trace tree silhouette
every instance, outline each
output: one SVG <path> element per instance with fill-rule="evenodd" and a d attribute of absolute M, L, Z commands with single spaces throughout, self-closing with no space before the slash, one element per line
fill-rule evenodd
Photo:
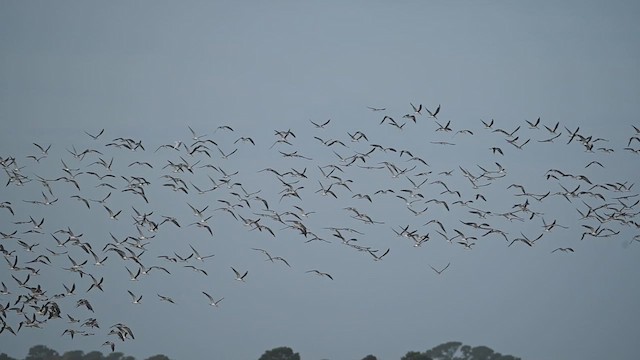
<path fill-rule="evenodd" d="M 84 358 L 84 352 L 80 350 L 73 350 L 75 351 L 70 351 L 66 352 L 62 355 L 60 359 L 63 360 L 83 360 Z"/>
<path fill-rule="evenodd" d="M 300 360 L 300 356 L 298 353 L 294 353 L 292 349 L 288 347 L 278 347 L 271 350 L 266 351 L 258 360 Z"/>
<path fill-rule="evenodd" d="M 518 360 L 520 359 L 509 355 L 503 355 L 486 346 L 471 347 L 467 345 L 464 345 L 460 342 L 446 342 L 448 343 L 441 344 L 425 352 L 425 355 L 434 360 Z"/>
<path fill-rule="evenodd" d="M 57 351 L 51 349 L 43 345 L 35 345 L 29 349 L 28 356 L 23 360 L 61 360 L 61 359 Z"/>
<path fill-rule="evenodd" d="M 98 351 L 93 351 L 84 355 L 83 360 L 104 360 L 104 357 L 102 353 Z"/>
<path fill-rule="evenodd" d="M 426 350 L 426 354 L 435 360 L 449 360 L 456 359 L 459 357 L 456 355 L 463 355 L 462 358 L 466 358 L 470 348 L 469 346 L 465 346 L 460 342 L 453 341 L 438 345 L 427 351 Z M 464 350 L 460 350 L 464 347 Z"/>
<path fill-rule="evenodd" d="M 135 360 L 135 358 L 131 356 L 126 356 L 121 352 L 113 352 L 111 353 L 105 357 L 105 360 Z"/>
<path fill-rule="evenodd" d="M 152 356 L 146 359 L 147 360 L 171 360 L 166 356 L 161 354 L 157 354 L 157 355 Z"/>
<path fill-rule="evenodd" d="M 479 347 L 474 347 L 471 351 L 472 358 L 475 359 L 485 359 L 489 360 L 498 359 L 493 355 L 497 355 L 499 356 L 501 354 L 496 354 L 493 350 L 485 346 L 477 346 Z"/>
<path fill-rule="evenodd" d="M 431 349 L 424 352 L 414 351 L 407 352 L 400 360 L 520 360 L 522 359 L 509 355 L 503 355 L 486 346 L 480 346 L 472 347 L 456 341 L 452 341 L 435 346 Z M 43 345 L 36 345 L 30 348 L 27 356 L 23 360 L 136 360 L 134 357 L 125 355 L 121 352 L 114 352 L 104 355 L 98 351 L 92 351 L 85 354 L 82 350 L 67 351 L 61 356 L 58 352 Z M 265 351 L 258 360 L 301 360 L 300 353 L 295 353 L 290 347 L 282 346 Z M 170 358 L 162 354 L 158 354 L 147 358 L 144 360 L 170 360 Z M 19 360 L 9 356 L 4 353 L 0 353 L 0 360 Z M 376 356 L 369 354 L 361 360 L 377 360 Z"/>
<path fill-rule="evenodd" d="M 432 360 L 431 358 L 426 355 L 426 353 L 422 353 L 414 351 L 409 351 L 400 359 L 403 360 Z"/>

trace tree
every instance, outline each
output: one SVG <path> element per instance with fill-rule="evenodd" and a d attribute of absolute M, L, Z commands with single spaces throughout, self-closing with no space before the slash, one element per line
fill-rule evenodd
<path fill-rule="evenodd" d="M 60 360 L 60 357 L 57 351 L 51 349 L 43 345 L 35 345 L 29 349 L 28 356 L 23 360 Z"/>
<path fill-rule="evenodd" d="M 16 359 L 11 357 L 4 353 L 1 353 L 0 356 L 0 360 L 18 360 Z"/>
<path fill-rule="evenodd" d="M 145 360 L 170 360 L 167 356 L 160 354 L 152 356 Z"/>
<path fill-rule="evenodd" d="M 403 360 L 433 360 L 428 356 L 425 354 L 427 353 L 422 353 L 414 351 L 409 351 L 400 359 Z"/>
<path fill-rule="evenodd" d="M 423 353 L 434 360 L 521 360 L 509 355 L 501 355 L 488 347 L 484 346 L 471 347 L 467 345 L 464 345 L 460 342 L 446 342 L 448 343 L 441 344 Z"/>
<path fill-rule="evenodd" d="M 451 360 L 458 358 L 458 350 L 464 345 L 460 342 L 453 341 L 451 342 L 444 343 L 434 347 L 426 352 L 427 355 L 435 360 Z M 462 359 L 468 358 L 465 355 Z"/>
<path fill-rule="evenodd" d="M 278 347 L 271 350 L 266 351 L 258 360 L 300 360 L 300 356 L 298 353 L 294 353 L 292 349 L 288 347 Z"/>
<path fill-rule="evenodd" d="M 84 355 L 83 360 L 104 360 L 104 357 L 102 353 L 98 351 L 93 351 Z"/>
<path fill-rule="evenodd" d="M 497 355 L 501 357 L 500 354 L 496 354 L 493 350 L 485 346 L 479 346 L 472 348 L 471 353 L 472 359 L 485 360 L 495 360 L 499 359 L 493 355 Z"/>
<path fill-rule="evenodd" d="M 130 356 L 126 356 L 121 352 L 112 352 L 105 357 L 105 360 L 135 360 L 135 358 Z"/>
<path fill-rule="evenodd" d="M 80 350 L 75 350 L 73 351 L 68 351 L 64 353 L 60 359 L 63 360 L 83 360 L 84 358 L 84 352 Z"/>
<path fill-rule="evenodd" d="M 369 354 L 371 355 L 368 355 L 361 360 L 377 360 L 377 357 L 373 355 Z"/>
<path fill-rule="evenodd" d="M 460 349 L 461 355 L 462 353 L 462 358 L 469 358 L 472 350 L 472 347 L 468 345 L 463 345 Z"/>
<path fill-rule="evenodd" d="M 105 356 L 105 360 L 121 360 L 124 358 L 124 354 L 121 352 L 112 352 Z"/>

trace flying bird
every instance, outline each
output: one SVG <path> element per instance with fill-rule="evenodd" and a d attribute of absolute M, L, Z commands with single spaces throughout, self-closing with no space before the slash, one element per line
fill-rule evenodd
<path fill-rule="evenodd" d="M 321 124 L 320 124 L 313 122 L 315 121 L 309 120 L 315 127 L 316 128 L 323 129 L 330 123 L 331 119 L 330 119 L 325 122 Z"/>
<path fill-rule="evenodd" d="M 206 292 L 202 291 L 203 294 L 207 297 L 209 301 L 209 305 L 214 307 L 218 307 L 219 303 L 223 300 L 224 300 L 224 297 L 220 298 L 221 299 L 216 300 L 210 295 Z"/>
<path fill-rule="evenodd" d="M 170 303 L 175 304 L 175 302 L 172 298 L 158 294 L 157 295 L 160 299 L 161 301 L 165 301 Z"/>
<path fill-rule="evenodd" d="M 135 295 L 129 290 L 127 290 L 127 291 L 132 298 L 132 303 L 135 304 L 141 304 L 142 295 L 141 295 L 138 297 Z"/>
<path fill-rule="evenodd" d="M 439 104 L 436 109 L 432 112 L 428 109 L 426 109 L 430 116 L 431 117 L 435 119 L 437 119 L 437 116 L 440 111 L 441 107 Z"/>
<path fill-rule="evenodd" d="M 431 269 L 439 275 L 441 275 L 450 265 L 450 261 L 445 267 L 439 270 L 430 265 L 429 265 Z"/>
<path fill-rule="evenodd" d="M 323 272 L 313 269 L 315 270 L 309 270 L 305 272 L 308 273 L 314 273 L 318 275 L 318 276 L 322 276 L 327 277 L 332 280 L 333 280 L 333 278 L 330 274 Z"/>
<path fill-rule="evenodd" d="M 83 131 L 94 140 L 96 140 L 104 133 L 105 129 L 103 128 L 97 133 L 99 134 L 93 135 L 91 134 L 86 131 Z"/>
<path fill-rule="evenodd" d="M 235 278 L 236 280 L 244 282 L 245 277 L 248 275 L 248 271 L 245 271 L 245 273 L 241 275 L 237 270 L 232 267 L 231 268 L 235 274 L 236 278 Z"/>

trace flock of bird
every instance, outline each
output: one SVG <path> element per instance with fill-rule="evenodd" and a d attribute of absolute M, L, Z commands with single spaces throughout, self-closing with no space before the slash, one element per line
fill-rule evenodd
<path fill-rule="evenodd" d="M 213 254 L 212 241 L 184 242 L 170 249 L 161 238 L 185 230 L 206 240 L 216 239 L 218 225 L 270 239 L 286 236 L 312 246 L 340 246 L 378 261 L 393 255 L 393 248 L 405 245 L 421 248 L 434 241 L 469 251 L 483 242 L 496 240 L 510 247 L 533 247 L 559 231 L 571 244 L 555 247 L 549 253 L 573 253 L 581 240 L 632 235 L 623 241 L 640 242 L 639 197 L 632 182 L 605 171 L 615 154 L 640 155 L 640 128 L 632 126 L 627 139 L 608 139 L 540 120 L 512 123 L 508 130 L 498 126 L 497 121 L 479 120 L 459 129 L 440 107 L 409 106 L 406 112 L 394 117 L 384 108 L 368 107 L 370 123 L 358 131 L 334 131 L 334 120 L 302 122 L 299 129 L 279 129 L 270 134 L 247 136 L 226 125 L 200 132 L 187 126 L 184 139 L 149 145 L 147 139 L 115 137 L 107 130 L 79 132 L 82 137 L 74 144 L 33 143 L 31 154 L 0 153 L 5 186 L 0 195 L 0 250 L 9 269 L 0 275 L 0 336 L 17 336 L 31 328 L 45 328 L 51 322 L 68 323 L 61 336 L 101 336 L 101 343 L 113 351 L 118 343 L 134 339 L 134 331 L 122 321 L 103 326 L 99 308 L 92 307 L 93 298 L 109 291 L 109 282 L 126 279 L 104 279 L 100 267 L 120 268 L 130 281 L 130 304 L 143 306 L 150 294 L 141 293 L 135 283 L 154 273 L 168 275 L 186 268 L 201 276 L 209 276 L 211 263 L 224 254 Z M 529 169 L 541 177 L 530 184 L 510 182 L 511 166 L 502 159 L 513 159 L 515 168 L 525 152 L 553 146 L 558 155 L 569 147 L 579 147 L 588 161 L 568 169 Z M 302 267 L 295 260 L 273 255 L 268 240 L 263 247 L 247 246 L 246 253 L 280 265 L 285 269 L 332 280 L 338 279 L 329 267 Z M 409 132 L 421 132 L 426 141 L 409 149 L 370 135 L 382 131 L 402 137 Z M 465 143 L 479 144 L 485 163 L 468 165 L 456 148 Z M 202 304 L 219 308 L 225 296 L 209 289 L 196 289 Z M 564 223 L 545 214 L 547 207 L 566 206 L 575 221 Z M 250 282 L 252 269 L 236 266 L 228 268 L 228 278 L 243 283 Z M 169 286 L 150 296 L 170 306 L 180 306 Z M 91 226 L 64 215 L 69 208 L 80 209 L 95 221 Z M 54 272 L 69 280 L 63 284 L 38 282 L 40 274 Z M 428 266 L 436 275 L 443 275 L 452 265 L 450 261 Z M 437 158 L 447 158 L 445 169 L 432 164 Z M 270 157 L 278 157 L 277 166 L 262 163 Z M 52 216 L 63 223 L 50 224 Z"/>

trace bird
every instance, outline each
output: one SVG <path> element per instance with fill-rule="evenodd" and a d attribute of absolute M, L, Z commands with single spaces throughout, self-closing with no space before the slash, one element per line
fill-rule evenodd
<path fill-rule="evenodd" d="M 334 278 L 329 274 L 325 272 L 322 272 L 318 270 L 312 269 L 314 270 L 309 270 L 305 272 L 308 273 L 314 273 L 318 275 L 318 276 L 322 276 L 327 277 L 332 280 L 334 280 Z"/>
<path fill-rule="evenodd" d="M 101 345 L 104 346 L 109 346 L 112 352 L 116 351 L 115 350 L 115 343 L 112 341 L 106 341 Z"/>
<path fill-rule="evenodd" d="M 96 288 L 103 292 L 104 292 L 104 289 L 102 288 L 102 284 L 104 280 L 104 277 L 101 277 L 100 280 L 97 280 L 93 275 L 89 274 L 88 274 L 91 278 L 92 279 L 92 283 L 90 287 L 88 288 L 86 292 L 88 292 L 94 288 Z"/>
<path fill-rule="evenodd" d="M 555 134 L 559 125 L 559 122 L 558 122 L 552 127 L 547 127 L 545 124 L 544 126 L 547 130 L 550 133 Z"/>
<path fill-rule="evenodd" d="M 522 238 L 516 238 L 508 245 L 510 246 L 517 241 L 520 241 L 531 247 L 535 244 L 536 241 L 543 237 L 544 233 L 540 234 L 537 238 L 532 240 L 530 239 L 521 232 Z"/>
<path fill-rule="evenodd" d="M 79 299 L 76 303 L 76 307 L 78 307 L 83 306 L 89 310 L 89 311 L 94 312 L 94 310 L 92 306 L 87 299 Z"/>
<path fill-rule="evenodd" d="M 320 194 L 324 196 L 328 195 L 332 195 L 332 196 L 337 199 L 337 195 L 332 191 L 331 192 L 331 187 L 335 184 L 330 184 L 326 189 L 320 181 L 317 182 L 320 184 L 320 189 L 315 192 L 316 193 L 322 193 Z"/>
<path fill-rule="evenodd" d="M 70 197 L 76 199 L 79 201 L 83 202 L 89 210 L 91 208 L 88 200 L 84 198 L 79 196 L 80 195 L 74 195 Z"/>
<path fill-rule="evenodd" d="M 538 125 L 540 124 L 541 119 L 539 116 L 535 122 L 530 122 L 532 121 L 525 120 L 529 126 L 530 129 L 538 129 Z"/>
<path fill-rule="evenodd" d="M 160 299 L 161 301 L 165 301 L 170 303 L 175 304 L 175 302 L 172 298 L 158 294 L 157 295 Z"/>
<path fill-rule="evenodd" d="M 379 261 L 390 252 L 390 248 L 389 248 L 381 255 L 376 255 L 374 251 L 368 250 L 368 253 L 373 257 L 374 261 Z"/>
<path fill-rule="evenodd" d="M 255 146 L 255 144 L 254 140 L 250 137 L 241 137 L 234 141 L 234 144 L 238 142 L 238 141 L 247 142 L 248 142 Z"/>
<path fill-rule="evenodd" d="M 223 300 L 224 300 L 224 297 L 220 298 L 221 299 L 216 300 L 210 295 L 207 292 L 203 291 L 201 292 L 207 297 L 209 301 L 209 305 L 214 307 L 218 307 L 219 303 Z"/>
<path fill-rule="evenodd" d="M 189 245 L 193 252 L 193 255 L 195 255 L 195 259 L 197 260 L 204 261 L 204 259 L 210 258 L 216 255 L 214 254 L 207 255 L 205 256 L 201 256 L 197 251 L 192 245 Z"/>
<path fill-rule="evenodd" d="M 486 129 L 490 129 L 492 127 L 494 123 L 494 119 L 490 119 L 492 120 L 489 122 L 485 122 L 484 120 L 480 120 L 483 124 Z"/>
<path fill-rule="evenodd" d="M 320 124 L 313 122 L 315 121 L 309 120 L 315 127 L 316 128 L 323 129 L 330 123 L 331 119 L 330 119 L 325 122 L 321 124 Z"/>
<path fill-rule="evenodd" d="M 557 248 L 554 250 L 550 252 L 553 253 L 557 251 L 566 252 L 574 252 L 574 250 L 572 248 L 569 247 L 565 248 Z"/>
<path fill-rule="evenodd" d="M 548 143 L 552 142 L 557 138 L 561 136 L 561 132 L 550 138 L 542 140 L 538 140 L 538 142 L 544 143 Z"/>
<path fill-rule="evenodd" d="M 127 291 L 132 298 L 132 303 L 135 304 L 141 304 L 142 295 L 141 295 L 138 297 L 135 295 L 129 290 L 127 290 Z"/>
<path fill-rule="evenodd" d="M 221 155 L 221 158 L 224 159 L 228 159 L 231 155 L 235 154 L 238 150 L 237 148 L 232 151 L 229 153 L 225 153 L 219 148 L 217 148 Z"/>
<path fill-rule="evenodd" d="M 435 110 L 436 111 L 431 112 L 428 108 L 426 109 L 430 116 L 431 117 L 435 119 L 437 119 L 437 115 L 440 111 L 441 107 L 439 104 Z"/>
<path fill-rule="evenodd" d="M 420 114 L 422 110 L 422 104 L 419 104 L 418 107 L 417 107 L 411 103 L 410 104 L 415 114 Z"/>
<path fill-rule="evenodd" d="M 283 263 L 289 267 L 291 267 L 291 266 L 288 261 L 283 258 L 279 256 L 275 256 L 277 257 L 271 257 L 273 258 L 267 260 L 271 260 L 269 261 L 274 262 L 276 260 L 283 262 Z"/>
<path fill-rule="evenodd" d="M 430 265 L 429 265 L 431 269 L 439 275 L 441 275 L 450 265 L 450 261 L 445 267 L 439 270 Z"/>
<path fill-rule="evenodd" d="M 248 271 L 245 271 L 245 273 L 241 275 L 240 274 L 237 270 L 232 267 L 231 268 L 235 274 L 236 277 L 235 278 L 236 280 L 244 282 L 245 281 L 245 277 L 248 275 Z"/>
<path fill-rule="evenodd" d="M 138 281 L 138 277 L 140 276 L 141 272 L 141 268 L 138 268 L 138 271 L 134 274 L 129 268 L 125 266 L 125 268 L 128 272 L 130 276 L 130 280 L 133 281 Z"/>
<path fill-rule="evenodd" d="M 118 220 L 117 217 L 123 211 L 121 210 L 120 210 L 116 212 L 112 211 L 110 208 L 105 205 L 102 206 L 106 209 L 105 210 L 109 213 L 109 218 L 113 220 Z"/>
<path fill-rule="evenodd" d="M 85 131 L 84 132 L 94 140 L 96 140 L 104 133 L 105 129 L 103 128 L 95 135 L 90 134 L 89 132 Z"/>
<path fill-rule="evenodd" d="M 45 147 L 40 145 L 36 143 L 33 143 L 33 145 L 37 147 L 40 151 L 42 156 L 47 156 L 50 149 L 52 145 L 53 144 L 49 144 L 45 149 Z"/>
<path fill-rule="evenodd" d="M 201 138 L 207 136 L 206 134 L 198 135 L 196 133 L 189 125 L 188 128 L 192 135 L 192 140 L 198 141 Z"/>
<path fill-rule="evenodd" d="M 8 289 L 4 282 L 2 282 L 1 285 L 2 285 L 2 289 L 0 291 L 0 295 L 9 295 L 12 293 Z"/>

